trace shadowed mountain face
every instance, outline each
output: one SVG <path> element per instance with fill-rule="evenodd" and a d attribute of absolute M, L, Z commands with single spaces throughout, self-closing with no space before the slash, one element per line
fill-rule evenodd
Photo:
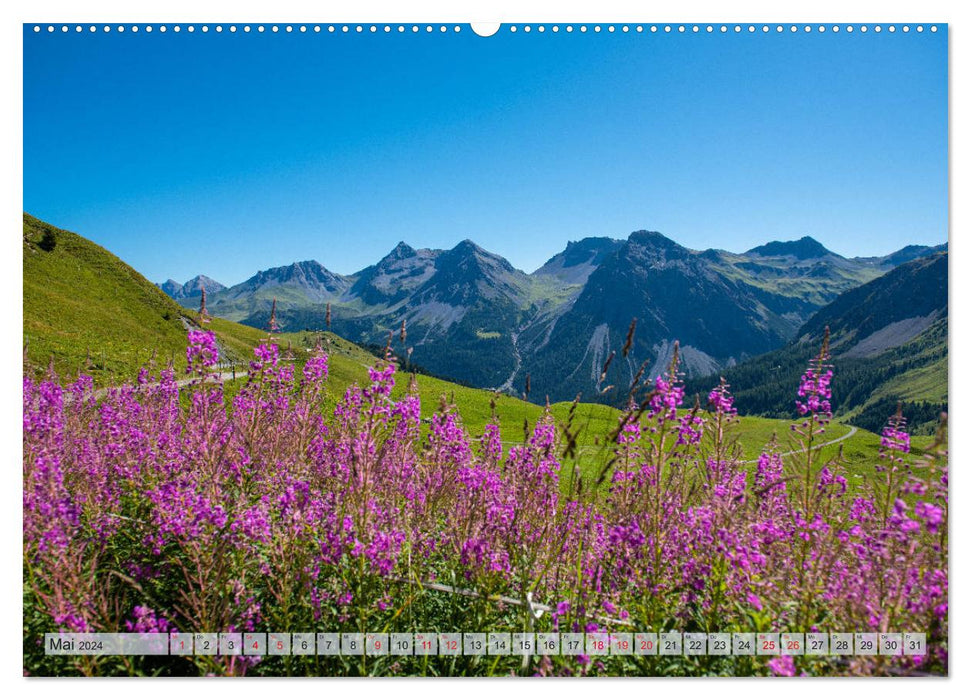
<path fill-rule="evenodd" d="M 532 274 L 536 276 L 548 276 L 553 277 L 567 284 L 584 285 L 592 272 L 611 254 L 623 246 L 623 241 L 600 237 L 585 238 L 578 242 L 569 242 L 565 250 L 549 259 L 546 263 Z"/>
<path fill-rule="evenodd" d="M 919 319 L 945 318 L 947 314 L 948 292 L 948 253 L 935 253 L 929 256 L 916 259 L 892 270 L 874 281 L 846 292 L 815 314 L 800 330 L 797 336 L 802 341 L 819 341 L 827 326 L 830 330 L 834 352 L 850 350 L 849 346 L 860 342 L 878 332 Z M 899 341 L 887 347 L 893 347 L 911 339 L 901 334 Z"/>
<path fill-rule="evenodd" d="M 285 331 L 325 327 L 327 305 L 331 306 L 331 329 L 357 343 L 384 346 L 392 334 L 396 353 L 436 374 L 479 387 L 521 393 L 527 372 L 532 376 L 533 398 L 570 399 L 582 392 L 586 400 L 622 401 L 628 384 L 642 363 L 651 375 L 660 373 L 670 359 L 675 341 L 680 341 L 685 373 L 699 377 L 784 345 L 816 311 L 848 290 L 877 278 L 900 261 L 933 249 L 914 246 L 884 257 L 847 259 L 829 251 L 812 238 L 762 245 L 742 255 L 720 250 L 692 251 L 657 232 L 637 231 L 626 240 L 593 237 L 570 243 L 531 275 L 515 269 L 508 261 L 466 239 L 450 250 L 416 249 L 402 242 L 375 264 L 349 276 L 333 273 L 314 260 L 262 271 L 240 284 L 214 293 L 207 287 L 210 313 L 265 329 L 273 302 L 277 300 L 277 321 Z M 619 351 L 633 317 L 639 319 L 630 356 L 613 362 L 605 380 L 600 382 L 601 367 L 612 350 Z M 184 304 L 198 303 L 198 295 L 185 297 Z M 407 333 L 405 345 L 399 341 L 403 322 Z"/>
<path fill-rule="evenodd" d="M 913 428 L 927 433 L 936 426 L 939 413 L 947 408 L 948 397 L 947 344 L 948 314 L 948 253 L 932 251 L 929 256 L 913 259 L 866 284 L 850 289 L 816 312 L 798 331 L 795 340 L 783 347 L 719 372 L 733 385 L 742 388 L 736 398 L 740 412 L 788 419 L 794 412 L 793 388 L 810 360 L 819 350 L 827 327 L 830 331 L 831 362 L 834 368 L 833 403 L 837 415 L 861 427 L 879 432 L 899 403 Z M 719 380 L 717 374 L 689 382 L 688 391 L 702 393 Z"/>
<path fill-rule="evenodd" d="M 547 344 L 528 363 L 534 386 L 555 401 L 575 395 L 578 387 L 601 392 L 611 384 L 617 392 L 626 390 L 640 365 L 646 361 L 650 377 L 661 373 L 670 359 L 675 341 L 679 341 L 685 370 L 690 374 L 706 374 L 750 356 L 771 350 L 790 339 L 806 306 L 799 300 L 753 285 L 749 280 L 727 274 L 709 256 L 691 251 L 658 233 L 642 231 L 634 233 L 620 249 L 606 259 L 590 276 L 575 304 L 558 319 Z M 623 346 L 632 317 L 639 319 L 629 357 L 612 365 L 603 383 L 598 380 L 609 352 Z"/>

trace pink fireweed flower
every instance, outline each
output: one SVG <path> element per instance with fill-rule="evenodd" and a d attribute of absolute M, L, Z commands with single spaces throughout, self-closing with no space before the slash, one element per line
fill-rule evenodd
<path fill-rule="evenodd" d="M 909 453 L 910 449 L 910 436 L 904 429 L 906 421 L 899 410 L 896 414 L 889 419 L 888 423 L 884 428 L 881 435 L 881 447 L 888 450 Z"/>
<path fill-rule="evenodd" d="M 134 620 L 126 620 L 124 624 L 128 632 L 156 633 L 173 632 L 178 631 L 168 623 L 170 622 L 164 617 L 157 616 L 154 610 L 147 606 L 135 606 L 133 610 Z"/>
<path fill-rule="evenodd" d="M 730 385 L 722 378 L 718 387 L 713 388 L 708 396 L 708 405 L 714 412 L 729 415 L 736 415 L 738 410 L 734 408 L 734 401 L 733 396 L 729 393 Z"/>
<path fill-rule="evenodd" d="M 821 372 L 810 367 L 802 376 L 797 394 L 803 401 L 796 400 L 797 409 L 801 415 L 814 414 L 831 414 L 831 393 L 830 384 L 833 374 L 831 368 Z"/>
<path fill-rule="evenodd" d="M 206 369 L 216 364 L 219 354 L 215 338 L 215 333 L 211 331 L 195 330 L 188 330 L 188 344 L 186 352 L 188 371 L 204 373 Z"/>
<path fill-rule="evenodd" d="M 772 674 L 776 676 L 790 677 L 795 676 L 796 670 L 794 661 L 791 656 L 778 656 L 769 661 L 767 665 Z"/>
<path fill-rule="evenodd" d="M 833 371 L 829 361 L 829 329 L 827 326 L 822 346 L 818 355 L 810 361 L 809 365 L 802 377 L 798 388 L 796 406 L 800 415 L 819 414 L 826 418 L 831 417 L 831 383 L 833 376 Z"/>
<path fill-rule="evenodd" d="M 914 512 L 915 516 L 924 522 L 926 527 L 929 532 L 934 533 L 938 532 L 940 526 L 943 521 L 943 509 L 933 504 L 920 501 L 918 501 L 914 508 Z"/>
<path fill-rule="evenodd" d="M 632 416 L 627 420 L 617 437 L 618 444 L 633 444 L 639 441 L 641 436 L 641 424 Z"/>
<path fill-rule="evenodd" d="M 658 416 L 668 420 L 674 420 L 676 416 L 676 410 L 683 402 L 684 388 L 675 376 L 662 377 L 658 376 L 655 381 L 655 393 L 650 402 L 650 411 L 652 416 Z"/>
<path fill-rule="evenodd" d="M 328 354 L 318 354 L 309 358 L 304 366 L 303 374 L 305 379 L 314 383 L 319 383 L 326 379 L 328 375 Z"/>
<path fill-rule="evenodd" d="M 677 445 L 697 445 L 700 441 L 703 433 L 704 425 L 704 419 L 700 416 L 693 413 L 689 413 L 682 416 L 679 420 Z"/>
<path fill-rule="evenodd" d="M 265 367 L 275 368 L 279 360 L 279 349 L 277 345 L 273 343 L 268 345 L 264 343 L 257 346 L 254 350 L 254 354 L 257 359 L 249 364 L 252 371 L 258 372 Z"/>

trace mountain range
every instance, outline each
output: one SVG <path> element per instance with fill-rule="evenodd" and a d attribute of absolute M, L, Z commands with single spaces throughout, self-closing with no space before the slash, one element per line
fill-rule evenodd
<path fill-rule="evenodd" d="M 199 304 L 194 290 L 205 283 L 209 311 L 217 316 L 265 329 L 275 299 L 277 324 L 285 331 L 324 328 L 330 306 L 330 329 L 356 343 L 383 346 L 393 336 L 396 352 L 437 375 L 477 387 L 521 394 L 529 374 L 533 399 L 567 400 L 581 393 L 586 401 L 620 402 L 641 364 L 654 376 L 669 362 L 675 341 L 680 341 L 683 368 L 689 378 L 709 375 L 785 346 L 800 338 L 814 314 L 850 290 L 857 289 L 901 265 L 944 251 L 946 246 L 910 246 L 883 257 L 847 258 L 834 253 L 809 236 L 796 241 L 774 241 L 742 253 L 689 249 L 657 232 L 636 230 L 625 241 L 597 236 L 570 243 L 530 275 L 514 268 L 508 261 L 466 239 L 449 250 L 416 249 L 402 242 L 378 262 L 352 275 L 341 275 L 312 260 L 260 271 L 242 283 L 227 288 L 201 275 L 184 285 L 166 283 L 159 286 L 186 307 Z M 612 361 L 604 377 L 603 368 L 611 352 L 621 350 L 633 318 L 638 318 L 629 353 Z M 402 323 L 407 331 L 404 346 L 399 341 Z"/>

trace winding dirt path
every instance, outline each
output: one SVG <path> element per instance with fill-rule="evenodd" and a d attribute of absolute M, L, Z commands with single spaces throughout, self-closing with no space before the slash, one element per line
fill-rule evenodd
<path fill-rule="evenodd" d="M 847 440 L 858 432 L 858 428 L 854 426 L 849 426 L 850 430 L 845 435 L 818 445 L 814 445 L 813 449 L 817 449 L 829 446 Z M 780 454 L 783 457 L 792 455 L 802 451 L 800 450 L 791 450 Z M 742 461 L 745 464 L 750 464 L 757 463 L 758 459 Z"/>

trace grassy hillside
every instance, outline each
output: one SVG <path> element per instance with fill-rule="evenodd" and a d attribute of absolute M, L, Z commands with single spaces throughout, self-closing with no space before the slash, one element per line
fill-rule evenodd
<path fill-rule="evenodd" d="M 156 353 L 157 361 L 165 363 L 172 359 L 178 369 L 185 366 L 186 324 L 197 325 L 196 314 L 181 307 L 135 270 L 107 250 L 76 234 L 56 228 L 25 213 L 23 217 L 23 255 L 24 371 L 38 376 L 45 374 L 52 357 L 55 369 L 61 377 L 74 377 L 80 372 L 91 375 L 98 385 L 117 383 L 130 378 Z M 215 330 L 227 360 L 244 360 L 253 346 L 263 334 L 258 330 L 215 318 L 210 327 Z"/>
<path fill-rule="evenodd" d="M 421 401 L 421 416 L 426 419 L 439 410 L 443 402 L 454 405 L 470 435 L 476 438 L 481 435 L 486 425 L 498 417 L 502 439 L 507 447 L 524 440 L 523 423 L 527 420 L 530 431 L 543 415 L 545 408 L 508 395 L 458 385 L 425 375 L 416 375 Z M 583 474 L 592 475 L 613 455 L 613 444 L 605 444 L 605 437 L 616 428 L 622 414 L 619 410 L 602 404 L 581 403 L 575 410 L 573 428 L 578 429 L 578 458 Z M 330 356 L 328 386 L 332 403 L 336 402 L 351 384 L 368 383 L 367 367 L 376 361 L 375 355 L 331 333 L 323 333 L 322 337 Z M 752 467 L 761 452 L 774 442 L 782 452 L 792 449 L 788 420 L 743 415 L 735 429 L 742 457 Z M 859 428 L 850 438 L 823 448 L 826 458 L 835 457 L 841 448 L 849 479 L 858 484 L 872 471 L 873 459 L 879 449 L 880 435 Z M 311 333 L 287 333 L 278 337 L 280 348 L 290 348 L 297 364 L 305 360 L 307 352 L 317 340 Z M 828 442 L 848 435 L 853 427 L 843 422 L 834 422 L 819 442 Z M 398 372 L 392 399 L 405 395 L 412 377 L 408 372 Z M 551 405 L 550 409 L 556 422 L 561 425 L 566 422 L 571 406 L 568 401 Z M 931 437 L 913 439 L 914 453 L 930 443 Z M 227 383 L 227 392 L 232 395 L 246 380 Z"/>

